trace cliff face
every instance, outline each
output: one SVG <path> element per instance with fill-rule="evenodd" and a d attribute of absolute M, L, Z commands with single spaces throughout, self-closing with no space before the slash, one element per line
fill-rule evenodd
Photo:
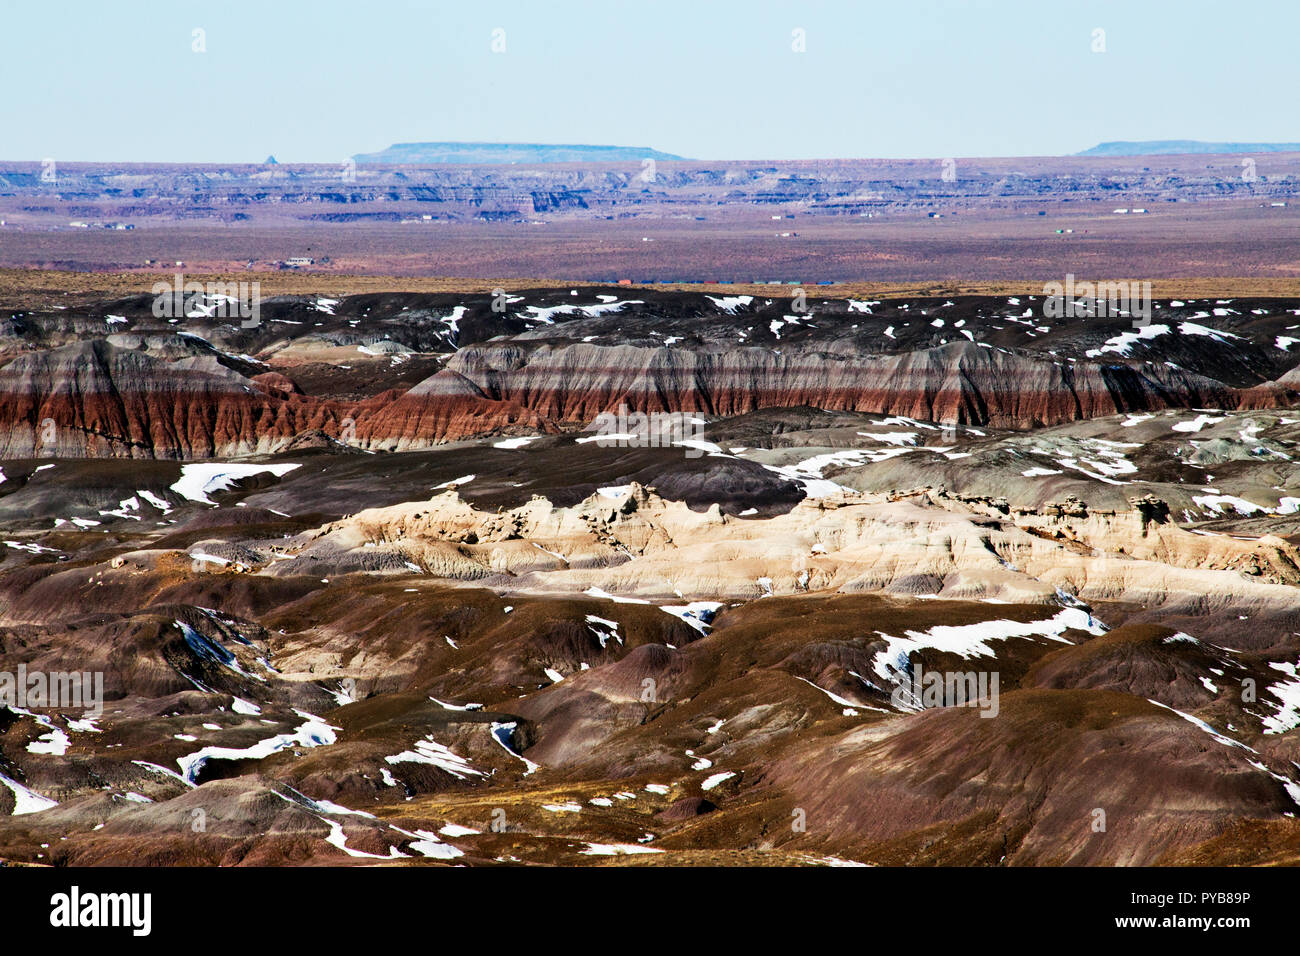
<path fill-rule="evenodd" d="M 0 457 L 202 457 L 241 447 L 255 447 L 263 440 L 292 435 L 293 425 L 284 415 L 285 402 L 272 399 L 249 379 L 206 358 L 189 358 L 172 363 L 98 339 L 18 357 L 0 370 Z"/>
<path fill-rule="evenodd" d="M 274 372 L 247 377 L 206 356 L 169 362 L 98 339 L 19 357 L 0 369 L 0 458 L 67 457 L 171 458 L 232 457 L 276 452 L 304 432 L 320 431 L 333 438 L 386 448 L 437 443 L 517 425 L 542 432 L 549 426 L 538 414 L 516 404 L 486 399 L 468 382 L 451 372 L 440 373 L 407 395 L 392 390 L 362 402 L 343 402 L 295 395 L 291 382 Z"/>
<path fill-rule="evenodd" d="M 388 450 L 403 450 L 495 433 L 508 428 L 538 433 L 558 431 L 556 425 L 536 410 L 516 401 L 495 399 L 486 395 L 468 379 L 453 371 L 443 370 L 406 392 L 389 397 L 379 396 L 355 410 L 355 441 L 364 447 Z"/>
<path fill-rule="evenodd" d="M 336 299 L 311 296 L 270 298 L 252 330 L 195 309 L 195 315 L 164 321 L 153 315 L 149 296 L 120 300 L 88 310 L 14 314 L 0 332 L 0 383 L 0 457 L 202 458 L 278 452 L 309 431 L 367 449 L 402 450 L 506 432 L 546 433 L 582 427 L 606 411 L 686 412 L 716 419 L 773 409 L 801 407 L 1019 430 L 1123 413 L 1179 408 L 1252 409 L 1289 405 L 1300 388 L 1287 346 L 1295 310 L 1290 300 L 1263 300 L 1207 312 L 1193 301 L 1158 305 L 1153 334 L 1133 336 L 1128 322 L 1109 320 L 1058 322 L 1042 318 L 1040 303 L 991 296 L 861 302 L 839 298 L 813 300 L 799 313 L 787 299 L 638 290 L 632 298 L 589 290 L 535 290 L 517 295 L 368 295 Z"/>
<path fill-rule="evenodd" d="M 727 417 L 769 407 L 813 406 L 823 409 L 901 415 L 926 420 L 1016 428 L 1059 423 L 1125 411 L 1209 405 L 1233 408 L 1269 402 L 1271 394 L 1235 390 L 1203 376 L 1164 367 L 1137 371 L 1126 366 L 1076 365 L 1017 355 L 967 342 L 902 354 L 842 357 L 816 352 L 778 353 L 768 349 L 748 348 L 716 352 L 579 345 L 540 348 L 526 356 L 514 347 L 479 346 L 460 350 L 448 364 L 489 398 L 518 403 L 558 421 L 585 422 L 621 403 L 645 411 L 691 411 Z"/>
<path fill-rule="evenodd" d="M 833 356 L 814 351 L 784 352 L 755 348 L 715 351 L 576 344 L 525 349 L 513 344 L 465 347 L 444 368 L 407 391 L 391 390 L 361 401 L 347 402 L 296 394 L 281 375 L 246 376 L 208 356 L 168 361 L 96 340 L 21 356 L 0 369 L 0 457 L 221 457 L 275 452 L 303 431 L 315 430 L 362 447 L 399 450 L 497 433 L 505 429 L 551 432 L 592 421 L 605 410 L 684 411 L 726 417 L 765 408 L 804 406 L 1016 429 L 1133 411 L 1177 407 L 1260 407 L 1279 404 L 1284 393 L 1270 388 L 1240 390 L 1180 369 L 1066 364 L 963 343 L 896 355 Z"/>

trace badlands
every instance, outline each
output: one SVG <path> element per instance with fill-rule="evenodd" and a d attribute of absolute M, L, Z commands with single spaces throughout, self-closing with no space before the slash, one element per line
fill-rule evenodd
<path fill-rule="evenodd" d="M 1051 320 L 1042 295 L 877 296 L 554 285 L 495 291 L 296 293 L 265 298 L 252 326 L 224 314 L 219 294 L 169 303 L 145 293 L 70 302 L 49 294 L 0 313 L 0 674 L 85 672 L 102 678 L 101 706 L 0 705 L 0 860 L 32 864 L 667 865 L 1300 863 L 1300 372 L 1300 300 L 1277 295 L 1156 298 L 1148 325 L 1126 316 Z M 926 673 L 947 679 L 937 700 L 908 692 Z M 967 676 L 997 699 L 961 698 Z"/>

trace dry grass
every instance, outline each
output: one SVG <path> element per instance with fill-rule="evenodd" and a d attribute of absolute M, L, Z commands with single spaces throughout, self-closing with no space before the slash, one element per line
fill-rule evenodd
<path fill-rule="evenodd" d="M 591 287 L 589 283 L 563 279 L 522 277 L 491 279 L 365 275 L 300 272 L 252 272 L 233 275 L 185 274 L 188 281 L 258 281 L 263 296 L 314 294 L 336 296 L 398 291 L 420 293 L 487 293 L 496 288 L 511 290 L 547 288 Z M 155 282 L 172 282 L 174 272 L 93 272 L 42 270 L 0 269 L 0 307 L 20 309 L 52 304 L 73 305 L 150 292 Z M 888 282 L 852 282 L 826 286 L 810 284 L 803 287 L 810 296 L 859 297 L 912 297 L 968 295 L 1035 295 L 1044 292 L 1041 281 Z M 1258 297 L 1300 297 L 1300 277 L 1204 277 L 1160 279 L 1152 281 L 1152 293 L 1155 298 Z M 733 284 L 685 284 L 616 286 L 612 288 L 645 288 L 778 297 L 791 297 L 797 287 L 741 283 Z"/>

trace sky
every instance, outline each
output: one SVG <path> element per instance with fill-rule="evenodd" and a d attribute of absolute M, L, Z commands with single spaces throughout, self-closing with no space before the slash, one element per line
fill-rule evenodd
<path fill-rule="evenodd" d="M 965 157 L 1069 154 L 1109 140 L 1300 141 L 1299 1 L 1281 0 L 523 0 L 0 0 L 0 160 L 219 162 L 342 162 L 350 155 L 409 141 L 584 143 L 647 147 L 698 159 Z"/>

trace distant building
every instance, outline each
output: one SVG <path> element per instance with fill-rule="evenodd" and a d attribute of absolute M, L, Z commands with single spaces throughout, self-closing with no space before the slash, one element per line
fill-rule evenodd
<path fill-rule="evenodd" d="M 312 257 L 293 257 L 286 259 L 285 264 L 292 268 L 296 268 L 314 265 L 316 261 Z"/>

